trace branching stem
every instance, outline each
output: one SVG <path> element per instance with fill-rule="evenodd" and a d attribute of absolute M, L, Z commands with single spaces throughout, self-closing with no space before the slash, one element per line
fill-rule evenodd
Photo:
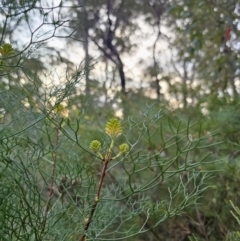
<path fill-rule="evenodd" d="M 99 182 L 97 191 L 94 202 L 92 206 L 90 214 L 86 222 L 84 229 L 84 233 L 80 239 L 79 241 L 85 241 L 86 239 L 86 233 L 88 230 L 93 217 L 98 203 L 99 201 L 101 189 L 103 184 L 104 178 L 105 177 L 108 164 L 111 159 L 110 157 L 106 157 L 108 158 L 103 160 L 103 165 L 101 173 L 100 181 Z"/>
<path fill-rule="evenodd" d="M 57 126 L 55 129 L 55 142 L 54 140 L 55 149 L 53 153 L 53 163 L 51 177 L 50 187 L 49 191 L 48 200 L 45 209 L 44 215 L 44 219 L 42 224 L 42 228 L 40 236 L 40 241 L 41 241 L 45 230 L 47 219 L 48 214 L 50 207 L 52 197 L 53 193 L 54 186 L 55 172 L 56 168 L 57 154 L 57 148 L 59 141 L 59 129 Z"/>

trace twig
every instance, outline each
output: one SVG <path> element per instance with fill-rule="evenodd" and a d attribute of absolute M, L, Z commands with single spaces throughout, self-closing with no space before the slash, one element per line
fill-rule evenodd
<path fill-rule="evenodd" d="M 54 180 L 56 167 L 57 155 L 57 151 L 56 149 L 58 145 L 59 139 L 59 129 L 57 126 L 55 129 L 55 149 L 53 153 L 53 166 L 51 176 L 50 188 L 49 192 L 48 199 L 45 209 L 44 218 L 42 225 L 42 228 L 40 236 L 40 240 L 42 240 L 42 236 L 44 233 L 45 228 L 46 226 L 47 218 L 53 193 Z"/>
<path fill-rule="evenodd" d="M 158 234 L 151 226 L 149 222 L 149 219 L 147 219 L 147 220 L 144 224 L 143 226 L 144 228 L 149 229 L 149 230 L 153 235 L 156 239 L 156 240 L 161 241 L 162 239 Z M 109 175 L 114 182 L 121 188 L 121 191 L 123 194 L 124 195 L 128 196 L 125 193 L 124 189 L 123 188 L 118 182 L 116 178 L 109 172 Z M 140 212 L 139 216 L 142 220 L 146 219 L 145 215 L 141 213 Z M 126 203 L 123 204 L 126 205 Z M 123 200 L 122 201 L 123 203 Z"/>
<path fill-rule="evenodd" d="M 111 159 L 110 157 L 107 157 L 107 159 L 104 159 L 103 162 L 103 166 L 102 168 L 100 180 L 98 186 L 97 192 L 95 197 L 94 202 L 92 206 L 91 211 L 84 228 L 84 233 L 80 239 L 79 241 L 85 241 L 86 239 L 86 233 L 88 230 L 93 217 L 99 200 L 100 196 L 101 189 L 103 184 L 103 182 L 106 172 L 108 164 Z"/>

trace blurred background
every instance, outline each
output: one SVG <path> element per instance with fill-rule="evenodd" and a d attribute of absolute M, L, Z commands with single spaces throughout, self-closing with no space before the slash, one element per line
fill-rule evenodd
<path fill-rule="evenodd" d="M 240 7 L 238 1 L 211 0 L 191 1 L 164 0 L 134 1 L 86 0 L 70 1 L 30 1 L 26 0 L 12 1 L 1 2 L 1 43 L 11 43 L 15 49 L 21 53 L 21 65 L 25 72 L 32 72 L 32 79 L 38 88 L 47 88 L 52 82 L 57 83 L 63 81 L 66 75 L 74 72 L 80 63 L 85 66 L 85 75 L 78 89 L 79 95 L 92 96 L 100 99 L 99 103 L 107 103 L 118 99 L 114 105 L 119 112 L 118 102 L 123 101 L 115 97 L 120 93 L 129 98 L 140 97 L 165 102 L 173 108 L 197 107 L 203 113 L 207 113 L 213 102 L 218 100 L 231 101 L 238 97 L 240 85 L 239 78 L 239 27 Z M 17 78 L 26 85 L 28 81 L 22 76 L 11 76 L 11 79 L 2 78 L 2 88 L 8 88 L 13 85 Z M 44 72 L 49 72 L 46 77 Z"/>

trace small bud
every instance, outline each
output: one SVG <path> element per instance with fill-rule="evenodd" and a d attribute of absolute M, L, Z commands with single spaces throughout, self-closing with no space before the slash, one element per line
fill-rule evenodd
<path fill-rule="evenodd" d="M 81 180 L 79 179 L 76 179 L 72 180 L 72 184 L 71 182 L 72 186 L 72 187 L 81 185 Z"/>
<path fill-rule="evenodd" d="M 124 154 L 129 152 L 129 145 L 126 143 L 124 143 L 120 145 L 119 148 L 120 153 Z"/>
<path fill-rule="evenodd" d="M 110 138 L 114 139 L 115 138 L 121 134 L 122 132 L 121 124 L 119 120 L 117 118 L 114 118 L 110 119 L 107 123 L 105 130 L 106 134 L 110 136 Z"/>
<path fill-rule="evenodd" d="M 93 140 L 90 144 L 90 149 L 94 151 L 96 153 L 98 153 L 101 147 L 101 143 L 97 140 Z"/>

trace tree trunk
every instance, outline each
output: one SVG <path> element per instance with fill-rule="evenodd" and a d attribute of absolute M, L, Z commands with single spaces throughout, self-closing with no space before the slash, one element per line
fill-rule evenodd
<path fill-rule="evenodd" d="M 187 75 L 187 68 L 185 60 L 184 62 L 183 68 L 184 70 L 184 75 L 182 79 L 183 83 L 182 82 L 183 86 L 182 92 L 183 96 L 183 105 L 185 109 L 187 106 L 187 83 L 186 83 L 188 78 Z"/>
<path fill-rule="evenodd" d="M 126 92 L 125 86 L 126 84 L 124 69 L 124 67 L 122 62 L 120 59 L 119 67 L 118 65 L 120 79 L 121 81 L 121 90 L 124 95 Z"/>
<path fill-rule="evenodd" d="M 82 19 L 81 18 L 82 22 L 83 29 L 82 33 L 83 35 L 83 46 L 85 54 L 85 94 L 88 95 L 90 94 L 90 88 L 89 71 L 89 63 L 90 59 L 89 52 L 89 40 L 88 23 L 88 15 L 85 4 L 85 0 L 78 0 L 79 7 L 80 6 L 81 6 L 83 10 Z"/>

